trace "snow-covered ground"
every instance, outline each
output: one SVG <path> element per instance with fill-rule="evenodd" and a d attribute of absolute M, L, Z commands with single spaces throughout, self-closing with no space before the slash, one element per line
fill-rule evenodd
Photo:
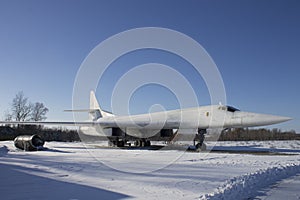
<path fill-rule="evenodd" d="M 284 193 L 275 191 L 280 190 L 289 195 L 287 199 L 299 197 L 300 193 L 295 185 L 299 186 L 300 160 L 300 141 L 237 142 L 208 142 L 208 148 L 216 151 L 199 153 L 176 150 L 169 150 L 165 148 L 159 150 L 101 148 L 97 145 L 93 144 L 49 142 L 45 143 L 46 151 L 26 152 L 18 150 L 14 147 L 12 141 L 2 141 L 0 145 L 0 187 L 1 199 L 131 199 L 247 199 L 251 198 L 272 199 Z M 261 152 L 274 152 L 269 154 Z"/>

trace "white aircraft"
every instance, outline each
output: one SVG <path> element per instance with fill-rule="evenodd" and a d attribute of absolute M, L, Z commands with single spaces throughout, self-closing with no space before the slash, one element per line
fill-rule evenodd
<path fill-rule="evenodd" d="M 205 145 L 203 145 L 204 137 L 208 128 L 216 128 L 220 129 L 235 128 L 249 127 L 269 125 L 284 122 L 290 120 L 291 118 L 279 116 L 246 112 L 243 112 L 231 106 L 217 105 L 213 105 L 182 109 L 159 112 L 144 114 L 124 116 L 117 116 L 102 110 L 100 107 L 93 91 L 90 92 L 90 108 L 86 110 L 68 110 L 66 111 L 79 112 L 85 111 L 89 113 L 89 121 L 71 122 L 0 122 L 3 124 L 24 124 L 65 125 L 65 126 L 74 125 L 80 127 L 80 132 L 85 135 L 100 136 L 104 136 L 108 138 L 111 144 L 121 147 L 125 145 L 130 140 L 135 140 L 135 146 L 149 146 L 151 140 L 172 140 L 178 134 L 192 135 L 197 143 L 196 148 L 199 149 L 203 149 Z"/>

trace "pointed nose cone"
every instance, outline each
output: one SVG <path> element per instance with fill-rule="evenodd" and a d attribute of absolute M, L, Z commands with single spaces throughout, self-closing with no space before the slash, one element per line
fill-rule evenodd
<path fill-rule="evenodd" d="M 249 126 L 247 127 L 254 126 L 259 126 L 275 124 L 284 122 L 292 119 L 292 118 L 280 116 L 263 114 L 253 113 L 244 113 L 244 115 L 242 118 L 242 125 L 245 126 Z"/>
<path fill-rule="evenodd" d="M 281 116 L 267 115 L 269 116 L 268 119 L 272 121 L 274 123 L 280 123 L 288 121 L 292 119 L 293 118 Z"/>

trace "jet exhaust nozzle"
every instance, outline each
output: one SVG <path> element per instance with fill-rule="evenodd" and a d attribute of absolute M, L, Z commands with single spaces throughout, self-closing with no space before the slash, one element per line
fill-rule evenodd
<path fill-rule="evenodd" d="M 40 136 L 36 135 L 22 135 L 20 136 L 19 136 L 14 139 L 14 143 L 15 147 L 16 147 L 23 150 L 28 151 L 35 151 L 40 150 L 43 146 L 45 142 L 44 141 Z"/>

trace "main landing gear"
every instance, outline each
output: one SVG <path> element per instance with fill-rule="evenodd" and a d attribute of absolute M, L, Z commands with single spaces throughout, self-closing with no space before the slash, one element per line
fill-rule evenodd
<path fill-rule="evenodd" d="M 126 141 L 121 139 L 116 138 L 118 139 L 114 140 L 110 140 L 108 143 L 109 146 L 118 147 L 124 147 L 126 143 Z"/>
<path fill-rule="evenodd" d="M 120 147 L 129 146 L 130 148 L 131 144 L 131 142 L 130 144 L 127 140 L 120 138 L 114 138 L 116 139 L 111 139 L 109 142 L 109 146 Z M 151 144 L 150 140 L 144 139 L 138 139 L 134 141 L 134 146 L 137 147 L 147 147 L 151 146 Z"/>
<path fill-rule="evenodd" d="M 135 142 L 135 146 L 138 147 L 146 147 L 151 146 L 151 144 L 150 140 L 142 139 L 137 140 Z"/>

